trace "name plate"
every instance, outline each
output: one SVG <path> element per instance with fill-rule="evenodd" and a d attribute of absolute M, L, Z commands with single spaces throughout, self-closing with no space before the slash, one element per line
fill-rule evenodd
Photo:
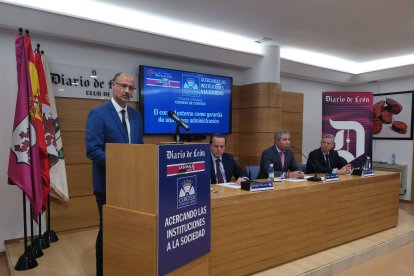
<path fill-rule="evenodd" d="M 365 177 L 369 176 L 373 176 L 375 175 L 375 171 L 372 169 L 363 169 L 362 172 L 362 176 Z"/>
<path fill-rule="evenodd" d="M 327 173 L 329 174 L 325 174 L 325 181 L 327 182 L 334 181 L 338 181 L 340 180 L 339 175 L 338 173 Z"/>
<path fill-rule="evenodd" d="M 273 183 L 272 181 L 262 182 L 252 181 L 250 184 L 250 191 L 253 192 L 260 191 L 271 190 L 275 189 L 273 187 Z"/>

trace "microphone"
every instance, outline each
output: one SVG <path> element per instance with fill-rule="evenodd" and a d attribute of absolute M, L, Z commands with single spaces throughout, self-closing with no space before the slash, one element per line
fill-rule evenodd
<path fill-rule="evenodd" d="M 309 164 L 311 164 L 311 165 L 315 172 L 315 175 L 306 179 L 309 181 L 314 181 L 312 182 L 322 181 L 321 177 L 318 176 L 317 171 L 315 164 L 308 159 L 302 152 L 302 151 L 297 148 L 293 146 L 292 145 L 292 149 L 296 150 L 298 152 L 306 159 Z"/>
<path fill-rule="evenodd" d="M 168 111 L 168 116 L 175 121 L 178 125 L 183 127 L 186 131 L 189 131 L 190 129 L 190 127 L 184 122 L 171 110 Z"/>

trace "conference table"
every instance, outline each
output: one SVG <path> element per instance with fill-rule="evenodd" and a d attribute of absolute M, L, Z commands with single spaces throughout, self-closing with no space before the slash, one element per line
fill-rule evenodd
<path fill-rule="evenodd" d="M 211 229 L 211 245 L 210 252 L 172 271 L 169 275 L 245 275 L 263 270 L 396 226 L 398 221 L 400 173 L 376 171 L 374 176 L 365 177 L 350 175 L 341 175 L 339 181 L 328 182 L 292 181 L 274 182 L 274 190 L 258 192 L 253 192 L 212 184 L 211 199 L 210 225 Z M 103 207 L 104 231 L 104 265 L 105 275 L 156 275 L 158 262 L 158 170 L 158 145 L 146 145 L 108 144 L 106 149 L 107 153 L 107 204 Z"/>
<path fill-rule="evenodd" d="M 399 194 L 400 179 L 399 173 L 376 171 L 375 176 L 365 177 L 350 175 L 341 175 L 339 181 L 329 182 L 311 182 L 307 181 L 295 182 L 288 181 L 274 182 L 274 190 L 262 192 L 253 192 L 216 185 L 212 185 L 211 201 L 211 250 L 209 258 L 209 275 L 243 275 L 263 270 L 381 231 L 396 226 L 398 222 Z"/>

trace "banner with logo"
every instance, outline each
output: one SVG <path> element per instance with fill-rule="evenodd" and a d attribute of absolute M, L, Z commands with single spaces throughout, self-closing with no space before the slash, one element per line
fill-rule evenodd
<path fill-rule="evenodd" d="M 50 76 L 54 91 L 56 97 L 84 98 L 93 99 L 104 99 L 109 100 L 112 96 L 111 82 L 116 73 L 120 72 L 121 70 L 79 66 L 54 63 L 49 62 Z M 138 102 L 138 94 L 135 88 L 131 101 Z M 129 72 L 134 76 L 135 82 L 135 86 L 137 87 L 138 83 L 135 77 L 138 74 L 135 72 Z"/>
<path fill-rule="evenodd" d="M 340 156 L 344 158 L 356 168 L 361 166 L 367 156 L 372 157 L 372 122 L 373 92 L 322 92 L 322 130 L 323 134 L 331 134 L 335 135 L 335 150 L 337 150 Z"/>
<path fill-rule="evenodd" d="M 159 146 L 159 196 L 158 243 L 158 275 L 164 275 L 209 252 L 210 248 L 210 163 L 209 161 L 210 151 L 208 144 L 191 144 L 185 145 L 169 144 Z"/>

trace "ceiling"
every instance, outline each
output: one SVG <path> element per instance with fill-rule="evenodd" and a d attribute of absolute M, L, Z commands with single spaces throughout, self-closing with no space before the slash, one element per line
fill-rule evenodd
<path fill-rule="evenodd" d="M 178 21 L 182 24 L 178 26 L 167 23 L 159 27 L 165 35 L 189 40 L 198 33 L 197 29 L 187 29 L 186 24 L 205 27 L 227 33 L 241 36 L 252 42 L 262 37 L 270 38 L 272 40 L 261 44 L 276 44 L 280 46 L 282 59 L 289 60 L 355 74 L 407 65 L 414 64 L 414 17 L 411 13 L 414 9 L 414 1 L 409 0 L 262 0 L 100 0 L 90 1 L 93 6 L 105 5 L 111 8 L 106 18 L 112 18 L 112 22 L 123 21 L 125 17 L 130 17 L 130 24 L 140 24 L 140 16 L 128 15 L 127 11 L 138 11 Z M 219 46 L 221 38 L 213 34 L 207 37 L 207 41 L 199 42 Z M 88 8 L 80 17 L 93 17 L 102 11 Z M 37 1 L 32 5 L 37 5 L 41 2 L 50 2 L 47 9 L 52 10 L 57 1 Z M 25 5 L 32 1 L 4 1 Z M 87 1 L 72 0 L 70 5 L 76 5 L 75 1 L 83 4 Z M 156 25 L 156 20 L 150 20 L 149 24 Z M 236 50 L 239 42 L 233 42 Z M 399 63 L 389 63 L 394 59 Z M 386 64 L 379 62 L 388 59 Z M 153 33 L 158 31 L 146 30 Z M 291 49 L 302 50 L 298 52 Z"/>
<path fill-rule="evenodd" d="M 255 39 L 262 37 L 267 37 L 281 47 L 281 56 L 288 59 L 301 58 L 295 52 L 291 58 L 284 55 L 284 50 L 291 48 L 300 49 L 315 53 L 323 54 L 349 61 L 353 64 L 372 62 L 378 60 L 400 57 L 414 54 L 414 1 L 410 0 L 275 0 L 211 0 L 207 1 L 179 0 L 117 0 L 115 5 L 121 5 L 126 7 L 181 20 L 190 23 L 241 35 Z M 413 64 L 407 57 L 402 60 Z M 102 0 L 99 2 L 114 2 L 116 1 Z M 334 62 L 328 58 L 328 64 Z M 295 60 L 310 63 L 305 60 Z"/>

